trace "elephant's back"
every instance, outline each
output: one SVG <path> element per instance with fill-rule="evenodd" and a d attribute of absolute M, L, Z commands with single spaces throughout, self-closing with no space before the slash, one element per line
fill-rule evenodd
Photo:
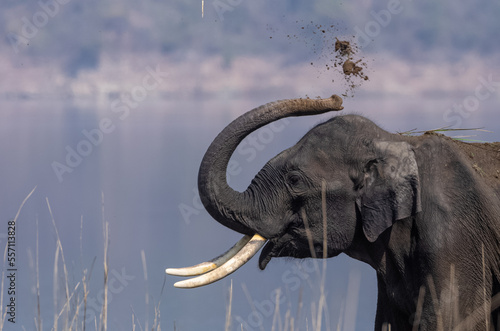
<path fill-rule="evenodd" d="M 500 142 L 488 143 L 467 143 L 455 140 L 453 140 L 459 148 L 466 156 L 470 161 L 472 166 L 477 173 L 484 179 L 486 183 L 496 191 L 498 198 L 500 202 Z"/>

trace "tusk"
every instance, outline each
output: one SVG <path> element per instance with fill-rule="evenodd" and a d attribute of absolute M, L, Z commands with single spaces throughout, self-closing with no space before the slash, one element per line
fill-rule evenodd
<path fill-rule="evenodd" d="M 203 274 L 219 267 L 222 265 L 238 253 L 251 239 L 250 235 L 246 235 L 241 239 L 225 253 L 207 262 L 203 262 L 199 264 L 190 267 L 178 268 L 169 268 L 164 271 L 169 275 L 182 276 L 195 276 Z"/>
<path fill-rule="evenodd" d="M 200 276 L 182 281 L 176 282 L 173 286 L 180 288 L 194 288 L 210 284 L 227 276 L 235 271 L 247 262 L 257 253 L 267 240 L 256 233 L 245 246 L 237 253 L 225 263 L 221 266 L 210 272 Z"/>

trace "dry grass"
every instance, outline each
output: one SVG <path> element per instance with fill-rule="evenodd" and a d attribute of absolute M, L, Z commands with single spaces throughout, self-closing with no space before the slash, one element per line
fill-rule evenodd
<path fill-rule="evenodd" d="M 54 216 L 49 200 L 46 197 L 46 203 L 56 237 L 56 247 L 54 255 L 54 265 L 52 274 L 53 280 L 53 287 L 52 291 L 53 299 L 53 318 L 51 330 L 59 330 L 84 331 L 90 329 L 102 331 L 107 331 L 108 311 L 108 280 L 109 260 L 108 256 L 109 246 L 109 223 L 104 221 L 104 198 L 103 201 L 103 239 L 104 243 L 103 262 L 103 288 L 104 298 L 99 317 L 95 316 L 92 325 L 85 323 L 88 317 L 87 304 L 91 276 L 96 257 L 94 257 L 89 270 L 85 268 L 82 272 L 82 278 L 70 290 L 70 283 L 68 274 L 67 261 L 65 257 L 63 247 Z M 35 221 L 36 227 L 34 271 L 35 275 L 36 303 L 34 321 L 34 328 L 38 331 L 43 331 L 42 307 L 40 293 L 39 243 L 38 216 Z M 6 268 L 3 268 L 0 284 L 0 331 L 6 327 L 6 313 L 3 301 L 5 272 Z M 154 320 L 151 330 L 146 321 L 146 330 L 161 331 L 160 320 L 160 300 L 154 308 Z M 13 222 L 17 225 L 19 215 L 24 205 L 34 192 L 36 187 L 27 196 L 21 204 Z M 142 250 L 141 255 L 143 263 L 146 284 L 148 284 L 145 254 Z M 82 251 L 83 216 L 81 222 L 80 251 Z M 135 330 L 136 315 L 132 313 L 132 329 Z M 8 246 L 6 242 L 3 262 L 5 267 Z M 146 289 L 146 306 L 149 306 L 149 294 Z M 162 296 L 165 285 L 165 277 L 160 296 Z M 60 296 L 64 299 L 59 301 Z"/>
<path fill-rule="evenodd" d="M 491 131 L 486 130 L 482 128 L 457 128 L 444 127 L 435 129 L 423 131 L 419 131 L 416 129 L 409 130 L 404 132 L 397 132 L 397 134 L 410 136 L 423 134 L 427 134 L 440 133 L 445 134 L 449 132 L 475 131 L 491 133 Z M 465 142 L 479 142 L 483 143 L 485 141 L 470 139 L 476 136 L 472 135 L 463 135 L 461 136 L 454 136 L 449 138 Z"/>
<path fill-rule="evenodd" d="M 101 331 L 107 331 L 107 320 L 108 298 L 108 279 L 109 259 L 108 255 L 109 243 L 109 222 L 105 221 L 104 206 L 104 194 L 101 192 L 102 210 L 103 233 L 104 247 L 104 256 L 103 263 L 104 279 L 103 283 L 104 291 L 104 300 L 102 309 L 101 314 L 101 328 L 100 326 Z"/>
<path fill-rule="evenodd" d="M 233 283 L 231 278 L 231 281 L 229 291 L 229 300 L 226 311 L 225 327 L 225 331 L 230 331 L 231 327 L 231 315 L 232 309 L 233 289 Z"/>
<path fill-rule="evenodd" d="M 7 257 L 8 245 L 8 241 L 5 246 L 3 260 L 3 265 L 1 277 L 0 286 L 0 331 L 3 329 L 6 319 L 7 310 L 3 311 L 4 305 L 3 301 L 4 291 L 4 283 Z M 22 209 L 25 204 L 35 191 L 37 187 L 34 187 L 30 193 L 26 197 L 22 202 L 13 220 L 14 225 L 17 226 L 19 216 Z"/>
<path fill-rule="evenodd" d="M 37 309 L 37 314 L 35 322 L 36 323 L 37 331 L 43 331 L 41 315 L 40 296 L 39 265 L 39 231 L 38 216 L 36 219 L 36 248 L 35 246 L 36 254 L 35 269 L 36 277 L 36 287 Z"/>

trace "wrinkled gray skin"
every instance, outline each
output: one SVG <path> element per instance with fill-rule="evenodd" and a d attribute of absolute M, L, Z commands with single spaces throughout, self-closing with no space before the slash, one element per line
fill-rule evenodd
<path fill-rule="evenodd" d="M 333 257 L 343 253 L 368 264 L 376 270 L 378 282 L 378 299 L 375 330 L 401 330 L 412 330 L 414 323 L 419 323 L 418 330 L 487 330 L 499 330 L 498 296 L 491 300 L 500 290 L 500 181 L 486 181 L 454 141 L 436 134 L 411 137 L 388 133 L 364 117 L 352 115 L 338 116 L 313 128 L 294 146 L 280 153 L 266 164 L 244 192 L 235 192 L 226 183 L 226 169 L 230 156 L 244 137 L 259 127 L 283 117 L 309 114 L 296 110 L 312 108 L 307 100 L 284 101 L 254 109 L 231 123 L 213 142 L 203 160 L 199 174 L 200 195 L 207 210 L 220 223 L 243 234 L 258 233 L 269 240 L 261 253 L 259 265 L 263 270 L 272 258 L 288 256 L 299 258 L 323 256 L 323 232 L 322 193 L 326 199 L 326 223 L 327 257 Z M 307 228 L 310 232 L 311 246 L 308 239 Z M 319 109 L 315 113 L 327 111 Z"/>

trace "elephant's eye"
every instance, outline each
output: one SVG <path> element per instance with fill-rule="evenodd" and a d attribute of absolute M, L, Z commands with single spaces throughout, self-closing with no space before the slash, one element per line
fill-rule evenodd
<path fill-rule="evenodd" d="M 301 180 L 300 176 L 299 176 L 295 174 L 292 174 L 288 176 L 288 183 L 293 186 L 297 185 L 300 181 Z"/>
<path fill-rule="evenodd" d="M 292 191 L 296 194 L 300 194 L 306 192 L 308 187 L 307 183 L 301 175 L 295 172 L 291 172 L 293 173 L 289 173 L 286 177 L 286 180 L 287 184 L 291 191 Z"/>

